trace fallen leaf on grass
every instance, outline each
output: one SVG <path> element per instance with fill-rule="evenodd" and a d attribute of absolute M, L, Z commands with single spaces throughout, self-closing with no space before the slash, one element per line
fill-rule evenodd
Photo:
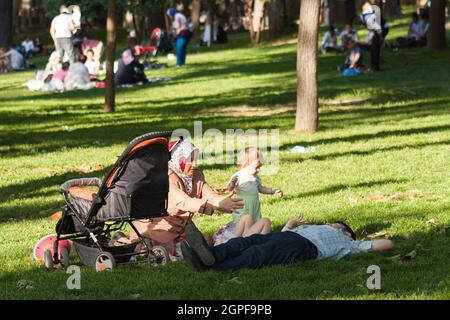
<path fill-rule="evenodd" d="M 417 250 L 415 249 L 410 252 L 404 255 L 397 255 L 387 258 L 388 259 L 394 261 L 407 261 L 412 259 L 416 257 L 417 255 Z"/>
<path fill-rule="evenodd" d="M 58 221 L 62 216 L 62 211 L 60 210 L 58 211 L 57 211 L 51 215 L 48 219 L 51 221 Z"/>
<path fill-rule="evenodd" d="M 56 169 L 46 168 L 39 168 L 38 170 L 39 172 L 47 175 L 48 176 L 53 176 L 57 171 Z"/>
<path fill-rule="evenodd" d="M 141 294 L 137 293 L 138 294 L 131 294 L 130 297 L 134 299 L 137 299 L 141 297 Z"/>
<path fill-rule="evenodd" d="M 97 164 L 94 166 L 86 165 L 76 166 L 72 166 L 68 165 L 63 167 L 64 169 L 81 174 L 85 174 L 94 172 L 99 171 L 104 169 L 104 166 L 101 164 Z"/>
<path fill-rule="evenodd" d="M 359 201 L 374 202 L 385 202 L 395 200 L 410 199 L 410 200 L 418 198 L 422 198 L 425 196 L 422 191 L 415 189 L 414 190 L 410 190 L 405 192 L 397 192 L 393 194 L 389 195 L 380 194 L 378 195 L 371 195 L 355 197 L 349 197 L 348 199 L 350 203 L 355 203 Z"/>
<path fill-rule="evenodd" d="M 239 280 L 239 277 L 233 277 L 233 278 L 227 281 L 228 282 L 232 282 L 238 284 L 243 284 L 243 282 Z"/>
<path fill-rule="evenodd" d="M 373 238 L 382 237 L 388 235 L 388 232 L 386 231 L 381 231 L 377 232 L 367 235 L 366 238 L 373 239 Z"/>
<path fill-rule="evenodd" d="M 17 282 L 17 288 L 20 290 L 24 290 L 22 289 L 29 290 L 34 288 L 34 282 L 30 280 L 28 280 L 22 279 Z"/>
<path fill-rule="evenodd" d="M 444 224 L 440 223 L 434 219 L 429 219 L 431 220 L 426 221 L 426 224 L 428 224 L 432 226 L 437 233 L 441 234 L 445 233 L 447 228 Z"/>

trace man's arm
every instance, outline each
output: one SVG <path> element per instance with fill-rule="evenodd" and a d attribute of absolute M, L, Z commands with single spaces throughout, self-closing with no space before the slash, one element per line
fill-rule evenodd
<path fill-rule="evenodd" d="M 387 251 L 391 250 L 394 246 L 394 244 L 391 240 L 381 239 L 379 240 L 374 240 L 372 244 L 372 249 L 375 251 L 384 252 L 382 251 Z"/>
<path fill-rule="evenodd" d="M 55 30 L 53 26 L 53 24 L 50 29 L 50 34 L 53 40 L 53 41 L 55 44 L 56 45 Z"/>
<path fill-rule="evenodd" d="M 294 228 L 300 225 L 308 224 L 308 221 L 303 218 L 303 215 L 300 215 L 302 216 L 292 218 L 287 222 L 281 231 L 283 232 Z"/>

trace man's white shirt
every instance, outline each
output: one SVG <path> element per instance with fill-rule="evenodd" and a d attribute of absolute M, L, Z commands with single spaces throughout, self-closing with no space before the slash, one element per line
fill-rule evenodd
<path fill-rule="evenodd" d="M 55 38 L 70 38 L 72 37 L 72 33 L 71 28 L 73 27 L 72 16 L 68 14 L 60 14 L 53 19 L 51 25 L 52 27 L 55 31 Z"/>

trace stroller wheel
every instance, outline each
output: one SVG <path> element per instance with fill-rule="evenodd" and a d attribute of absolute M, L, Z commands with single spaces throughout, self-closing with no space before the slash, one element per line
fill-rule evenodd
<path fill-rule="evenodd" d="M 95 263 L 95 268 L 97 272 L 106 271 L 113 271 L 116 265 L 115 260 L 112 254 L 108 252 L 101 252 L 97 257 Z"/>
<path fill-rule="evenodd" d="M 164 265 L 169 261 L 169 255 L 167 251 L 164 247 L 160 246 L 155 246 L 150 249 L 148 256 L 148 260 L 149 264 L 153 266 Z"/>
<path fill-rule="evenodd" d="M 52 269 L 54 267 L 53 256 L 51 250 L 45 250 L 44 253 L 44 265 L 46 269 Z"/>
<path fill-rule="evenodd" d="M 63 268 L 67 268 L 69 265 L 69 253 L 67 249 L 66 248 L 62 248 L 60 251 L 60 261 Z"/>

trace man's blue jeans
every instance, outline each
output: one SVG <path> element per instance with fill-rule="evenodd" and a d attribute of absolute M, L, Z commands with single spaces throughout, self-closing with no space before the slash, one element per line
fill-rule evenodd
<path fill-rule="evenodd" d="M 188 39 L 185 37 L 177 37 L 176 42 L 177 63 L 177 66 L 181 66 L 185 64 L 186 63 L 187 47 L 188 43 Z"/>
<path fill-rule="evenodd" d="M 286 231 L 284 232 L 279 232 L 263 235 L 258 234 L 247 237 L 242 237 L 234 238 L 223 244 L 213 247 L 212 250 L 216 259 L 216 263 L 212 267 L 213 270 L 220 271 L 236 271 L 243 268 L 256 269 L 269 265 L 284 264 L 288 264 L 297 260 L 305 260 L 317 258 L 317 248 L 310 241 L 294 232 Z"/>

